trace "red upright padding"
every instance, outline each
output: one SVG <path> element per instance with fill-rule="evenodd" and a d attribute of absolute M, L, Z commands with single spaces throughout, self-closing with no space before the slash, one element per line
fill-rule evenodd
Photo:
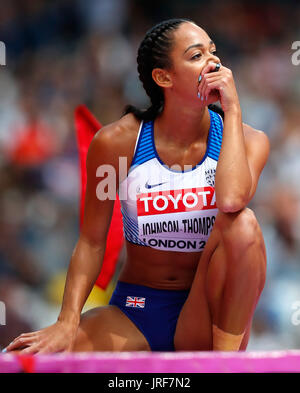
<path fill-rule="evenodd" d="M 86 163 L 88 148 L 96 132 L 100 130 L 102 126 L 92 114 L 84 105 L 79 105 L 75 111 L 75 127 L 79 152 L 80 170 L 81 183 L 80 181 L 80 227 L 83 221 L 84 205 L 87 179 L 86 168 Z M 105 289 L 109 283 L 115 271 L 121 249 L 124 241 L 123 232 L 123 227 L 121 210 L 118 196 L 117 194 L 110 226 L 108 233 L 105 253 L 101 271 L 96 283 L 100 288 Z"/>
<path fill-rule="evenodd" d="M 33 355 L 17 355 L 17 358 L 21 365 L 22 369 L 23 372 L 28 373 L 35 373 L 35 359 Z"/>

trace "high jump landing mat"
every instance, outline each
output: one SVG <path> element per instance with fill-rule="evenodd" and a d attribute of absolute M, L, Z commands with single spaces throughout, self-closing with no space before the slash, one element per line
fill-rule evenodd
<path fill-rule="evenodd" d="M 46 355 L 26 355 L 7 353 L 0 355 L 0 373 L 17 373 L 21 372 L 36 373 L 173 373 L 271 373 L 300 372 L 300 350 L 290 350 L 286 351 L 246 352 L 159 352 L 155 353 L 143 352 L 106 352 L 84 353 L 66 353 Z"/>

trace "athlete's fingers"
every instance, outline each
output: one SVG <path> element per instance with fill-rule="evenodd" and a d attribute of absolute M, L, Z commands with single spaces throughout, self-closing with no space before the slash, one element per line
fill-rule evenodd
<path fill-rule="evenodd" d="M 216 70 L 217 64 L 221 64 L 219 63 L 214 62 L 210 62 L 202 69 L 201 74 L 202 78 L 205 74 L 212 72 L 214 72 Z"/>
<path fill-rule="evenodd" d="M 23 338 L 34 337 L 38 335 L 39 331 L 35 331 L 37 332 L 33 332 L 23 333 L 16 337 L 10 344 L 15 342 L 21 338 Z"/>
<path fill-rule="evenodd" d="M 215 75 L 220 74 L 220 71 L 222 71 L 224 67 L 220 67 L 217 71 L 216 69 L 217 65 L 221 63 L 215 63 L 211 62 L 205 67 L 204 67 L 199 77 L 198 82 L 199 80 L 198 87 L 198 96 L 203 102 L 204 98 L 203 93 L 205 82 L 211 75 Z"/>
<path fill-rule="evenodd" d="M 23 333 L 17 337 L 5 348 L 5 352 L 15 350 L 29 343 L 31 343 L 38 338 L 38 335 L 39 331 L 36 332 L 24 333 Z"/>
<path fill-rule="evenodd" d="M 208 97 L 208 96 L 211 91 L 210 87 L 214 84 L 218 84 L 218 82 L 220 86 L 221 84 L 222 76 L 221 75 L 217 76 L 214 76 L 206 81 L 206 82 L 203 87 L 202 93 L 203 97 L 203 100 L 206 101 Z"/>
<path fill-rule="evenodd" d="M 208 96 L 211 92 L 212 90 L 216 90 L 220 91 L 221 86 L 220 85 L 220 81 L 219 80 L 209 83 L 204 93 L 206 98 L 207 96 L 208 98 Z"/>
<path fill-rule="evenodd" d="M 23 333 L 17 338 L 26 338 L 33 337 L 37 337 L 40 331 L 38 331 L 34 332 Z"/>
<path fill-rule="evenodd" d="M 40 347 L 39 344 L 35 344 L 33 345 L 32 345 L 26 348 L 21 350 L 20 353 L 23 354 L 35 354 L 39 352 L 40 351 Z"/>
<path fill-rule="evenodd" d="M 205 95 L 204 93 L 207 88 L 208 84 L 214 81 L 220 80 L 222 78 L 222 74 L 220 73 L 213 73 L 209 74 L 205 74 L 199 86 L 198 95 L 198 96 L 202 101 L 205 99 Z"/>
<path fill-rule="evenodd" d="M 10 351 L 18 348 L 23 345 L 22 343 L 22 339 L 19 337 L 16 338 L 9 344 L 8 345 L 5 349 L 7 350 L 5 351 Z"/>
<path fill-rule="evenodd" d="M 44 354 L 52 352 L 46 347 L 47 348 L 41 348 L 40 351 L 39 349 L 37 353 L 40 354 Z"/>
<path fill-rule="evenodd" d="M 7 350 L 5 351 L 10 351 L 15 350 L 19 348 L 24 346 L 25 345 L 31 340 L 19 337 L 12 342 L 5 348 Z"/>

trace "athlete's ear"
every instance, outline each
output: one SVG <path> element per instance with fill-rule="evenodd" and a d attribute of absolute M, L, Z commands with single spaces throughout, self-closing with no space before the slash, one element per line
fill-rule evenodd
<path fill-rule="evenodd" d="M 155 82 L 161 87 L 166 88 L 172 87 L 172 84 L 173 86 L 171 75 L 167 72 L 169 71 L 159 68 L 154 68 L 152 71 L 152 77 Z"/>

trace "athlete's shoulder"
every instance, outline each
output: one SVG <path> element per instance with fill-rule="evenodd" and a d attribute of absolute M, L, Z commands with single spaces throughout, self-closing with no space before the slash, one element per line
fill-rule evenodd
<path fill-rule="evenodd" d="M 140 121 L 132 114 L 127 114 L 118 120 L 102 127 L 94 136 L 89 147 L 88 158 L 92 156 L 95 157 L 102 157 L 102 161 L 110 162 L 110 163 L 120 156 L 130 156 L 133 152 L 140 125 Z"/>
<path fill-rule="evenodd" d="M 123 147 L 125 142 L 129 142 L 136 138 L 140 124 L 140 121 L 136 119 L 134 115 L 130 113 L 126 115 L 114 122 L 107 125 L 103 127 L 95 134 L 94 139 L 100 143 L 106 143 L 110 144 L 115 147 L 119 146 Z"/>

